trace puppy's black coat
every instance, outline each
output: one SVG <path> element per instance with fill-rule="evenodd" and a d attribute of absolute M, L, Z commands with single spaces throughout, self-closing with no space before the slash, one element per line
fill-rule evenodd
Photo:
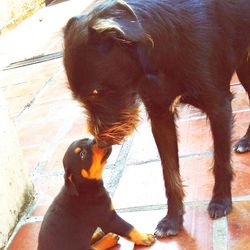
<path fill-rule="evenodd" d="M 106 233 L 112 232 L 127 238 L 139 245 L 151 245 L 154 241 L 154 237 L 149 234 L 141 234 L 131 225 L 122 219 L 115 211 L 112 207 L 111 200 L 103 185 L 103 182 L 101 177 L 103 168 L 111 151 L 111 148 L 100 149 L 94 141 L 89 139 L 83 139 L 74 142 L 70 145 L 66 152 L 63 160 L 63 164 L 65 169 L 65 183 L 61 190 L 49 208 L 42 223 L 39 235 L 38 246 L 38 250 L 105 250 L 107 244 L 102 244 L 102 246 L 96 246 L 92 248 L 90 244 L 92 236 L 98 226 Z"/>
<path fill-rule="evenodd" d="M 64 40 L 65 44 L 64 57 L 64 63 L 70 87 L 75 97 L 83 104 L 87 112 L 90 131 L 95 137 L 100 145 L 105 145 L 119 143 L 132 132 L 137 124 L 139 100 L 143 101 L 151 121 L 152 130 L 161 159 L 168 203 L 168 214 L 157 226 L 156 234 L 160 236 L 176 234 L 182 226 L 183 220 L 183 199 L 184 195 L 179 170 L 177 135 L 175 124 L 175 105 L 178 101 L 196 106 L 206 113 L 210 121 L 212 134 L 214 142 L 214 168 L 215 182 L 212 199 L 208 209 L 211 218 L 217 218 L 227 214 L 232 210 L 231 191 L 231 184 L 233 173 L 231 166 L 231 149 L 230 142 L 231 138 L 232 120 L 230 81 L 235 70 L 246 91 L 250 94 L 250 62 L 249 58 L 250 38 L 250 0 L 145 0 L 108 0 L 98 2 L 83 15 L 70 20 L 65 28 Z M 235 151 L 242 152 L 250 150 L 250 127 L 245 135 L 235 146 Z"/>

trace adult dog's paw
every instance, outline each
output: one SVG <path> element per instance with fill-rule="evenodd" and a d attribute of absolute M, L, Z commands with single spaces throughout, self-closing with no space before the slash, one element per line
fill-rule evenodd
<path fill-rule="evenodd" d="M 232 202 L 231 198 L 226 198 L 222 199 L 218 198 L 212 198 L 212 199 L 209 204 L 208 208 L 208 212 L 211 218 L 214 219 L 216 219 L 225 216 L 231 212 L 232 208 Z"/>
<path fill-rule="evenodd" d="M 250 140 L 249 136 L 246 136 L 242 137 L 238 142 L 237 141 L 233 147 L 233 150 L 238 153 L 244 153 L 250 151 Z"/>
<path fill-rule="evenodd" d="M 172 236 L 178 234 L 178 232 L 182 229 L 183 225 L 183 218 L 184 217 L 180 216 L 176 218 L 168 218 L 168 216 L 166 216 L 159 222 L 156 228 L 154 235 L 158 238 L 162 238 L 168 236 Z"/>

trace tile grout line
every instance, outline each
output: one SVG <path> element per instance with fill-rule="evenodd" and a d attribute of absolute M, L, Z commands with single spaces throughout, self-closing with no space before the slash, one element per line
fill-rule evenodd
<path fill-rule="evenodd" d="M 45 82 L 43 86 L 36 92 L 31 100 L 27 103 L 25 105 L 22 110 L 18 113 L 14 119 L 15 123 L 16 123 L 21 119 L 23 114 L 33 105 L 34 105 L 36 101 L 44 92 L 50 84 L 50 83 L 54 81 L 56 77 L 58 77 L 61 72 L 63 71 L 63 67 L 61 65 L 58 70 L 51 78 L 46 81 Z"/>
<path fill-rule="evenodd" d="M 106 186 L 109 193 L 111 197 L 113 197 L 123 173 L 124 169 L 127 167 L 126 162 L 129 152 L 133 142 L 134 136 L 134 134 L 128 138 L 123 144 L 121 148 L 115 163 L 112 167 L 112 164 L 110 168 L 111 171 L 110 178 L 108 181 Z"/>
<path fill-rule="evenodd" d="M 227 250 L 228 248 L 228 226 L 227 217 L 223 217 L 212 221 L 212 242 L 213 250 Z"/>
<path fill-rule="evenodd" d="M 143 211 L 160 210 L 165 209 L 167 208 L 167 204 L 160 204 L 156 205 L 149 205 L 133 207 L 119 208 L 118 208 L 115 210 L 121 213 L 134 212 Z M 208 200 L 192 201 L 184 201 L 185 208 L 186 207 L 192 208 L 195 207 L 203 207 L 208 205 L 210 201 L 210 199 L 206 199 Z M 238 202 L 250 202 L 250 195 L 243 195 L 245 196 L 232 197 L 233 203 Z"/>
<path fill-rule="evenodd" d="M 37 178 L 36 177 L 41 175 L 41 172 L 50 159 L 54 152 L 58 144 L 69 130 L 72 126 L 73 122 L 76 117 L 72 116 L 72 119 L 68 119 L 64 122 L 63 126 L 60 127 L 57 133 L 54 138 L 51 142 L 42 156 L 40 160 L 34 170 L 32 174 L 32 178 L 33 180 Z"/>
<path fill-rule="evenodd" d="M 184 118 L 181 118 L 177 120 L 177 124 L 179 123 L 183 123 L 189 121 L 195 121 L 200 120 L 207 119 L 209 118 L 205 115 L 200 115 L 196 116 Z M 231 113 L 235 114 L 247 112 L 250 112 L 250 108 L 245 108 L 247 109 L 236 110 Z"/>
<path fill-rule="evenodd" d="M 203 151 L 205 152 L 195 153 L 183 154 L 179 154 L 179 159 L 183 159 L 193 157 L 211 157 L 213 156 L 213 152 L 207 151 Z M 151 159 L 144 161 L 132 161 L 127 164 L 127 166 L 136 165 L 141 165 L 150 163 L 159 162 L 160 162 L 160 159 L 158 158 L 153 158 L 155 159 Z"/>
<path fill-rule="evenodd" d="M 133 207 L 116 208 L 116 210 L 118 213 L 122 213 L 145 212 L 156 210 L 163 210 L 167 209 L 167 203 L 165 204 L 149 205 L 145 205 Z M 188 201 L 184 202 L 185 209 L 186 208 L 195 208 L 204 207 L 208 205 L 210 200 L 208 199 L 209 200 L 192 201 Z M 233 203 L 238 202 L 250 202 L 250 195 L 245 195 L 247 196 L 243 196 L 233 197 Z M 26 222 L 28 223 L 33 222 L 40 221 L 42 220 L 43 216 L 31 216 L 26 218 Z M 32 209 L 32 206 L 30 206 L 30 209 Z"/>

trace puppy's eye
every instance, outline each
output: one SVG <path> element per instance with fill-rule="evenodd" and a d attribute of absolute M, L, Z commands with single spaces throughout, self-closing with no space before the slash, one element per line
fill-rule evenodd
<path fill-rule="evenodd" d="M 86 156 L 87 154 L 87 151 L 84 149 L 80 152 L 80 156 L 83 161 Z"/>

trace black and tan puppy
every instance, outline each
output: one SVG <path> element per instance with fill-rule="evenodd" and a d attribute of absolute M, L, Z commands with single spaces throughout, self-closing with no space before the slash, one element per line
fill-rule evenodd
<path fill-rule="evenodd" d="M 107 249 L 117 242 L 117 238 L 116 234 L 126 238 L 138 245 L 150 246 L 154 241 L 154 236 L 150 234 L 144 234 L 140 233 L 131 225 L 122 219 L 115 211 L 112 207 L 111 200 L 103 185 L 102 176 L 102 172 L 107 159 L 111 151 L 111 147 L 105 148 L 99 148 L 94 140 L 87 139 L 83 139 L 74 142 L 70 145 L 65 154 L 63 161 L 65 172 L 65 183 L 61 190 L 49 208 L 44 218 L 39 235 L 39 243 L 38 250 L 91 250 L 89 249 L 102 250 Z M 106 233 L 111 232 L 115 234 L 108 234 L 101 240 L 90 246 L 91 239 L 98 226 Z"/>
<path fill-rule="evenodd" d="M 65 27 L 64 42 L 64 63 L 70 87 L 74 95 L 84 106 L 88 115 L 89 129 L 96 139 L 99 145 L 106 145 L 119 143 L 135 129 L 138 119 L 138 107 L 141 99 L 144 104 L 151 122 L 152 130 L 161 160 L 168 202 L 168 213 L 157 226 L 156 234 L 159 236 L 174 235 L 182 228 L 183 220 L 183 200 L 184 194 L 179 169 L 177 134 L 175 123 L 176 112 L 175 105 L 179 102 L 190 104 L 199 108 L 206 113 L 209 119 L 214 143 L 214 164 L 213 169 L 215 180 L 213 195 L 208 208 L 211 218 L 218 218 L 227 214 L 232 210 L 231 189 L 231 183 L 233 175 L 231 164 L 231 141 L 232 118 L 230 80 L 235 70 L 246 91 L 250 94 L 250 0 L 107 0 L 99 1 L 81 16 L 72 18 Z M 250 151 L 250 126 L 245 135 L 234 147 L 237 152 Z"/>

